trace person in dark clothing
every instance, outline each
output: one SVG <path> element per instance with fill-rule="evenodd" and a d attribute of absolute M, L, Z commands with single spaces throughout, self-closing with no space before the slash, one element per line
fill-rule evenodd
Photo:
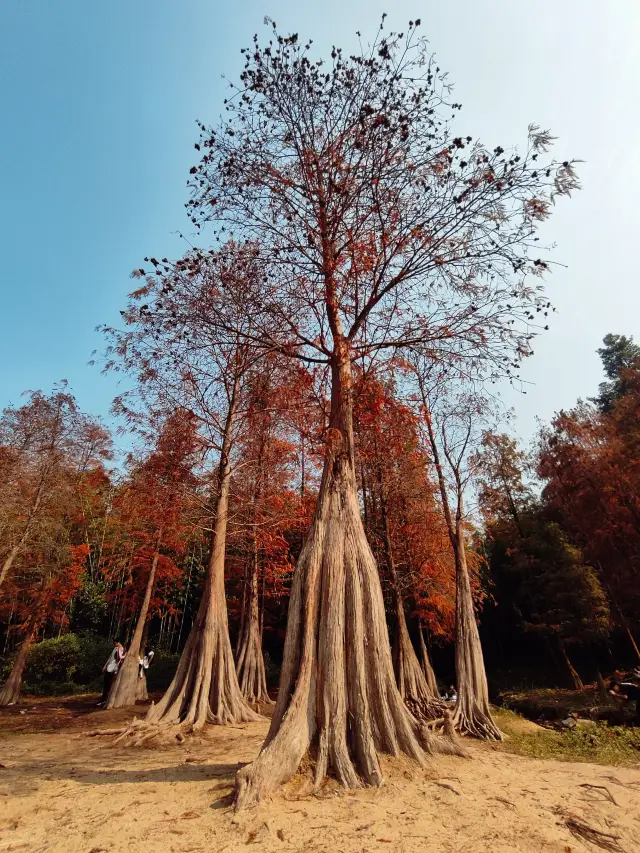
<path fill-rule="evenodd" d="M 609 693 L 615 700 L 626 703 L 629 702 L 635 702 L 635 709 L 636 719 L 640 724 L 640 687 L 630 681 L 623 681 L 613 680 L 610 685 Z"/>

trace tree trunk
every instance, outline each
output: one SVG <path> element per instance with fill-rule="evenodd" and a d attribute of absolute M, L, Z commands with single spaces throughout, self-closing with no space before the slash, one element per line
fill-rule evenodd
<path fill-rule="evenodd" d="M 421 387 L 427 428 L 435 466 L 445 519 L 453 552 L 456 572 L 456 654 L 457 700 L 453 717 L 454 726 L 459 732 L 480 738 L 502 740 L 502 734 L 491 716 L 485 666 L 474 609 L 466 558 L 463 525 L 463 489 L 458 470 L 451 464 L 456 481 L 457 503 L 455 522 L 452 516 L 445 478 L 426 396 Z"/>
<path fill-rule="evenodd" d="M 420 644 L 420 659 L 423 673 L 425 677 L 428 686 L 431 692 L 436 698 L 440 698 L 436 677 L 430 659 L 427 647 L 425 642 L 422 623 L 418 619 L 418 632 Z"/>
<path fill-rule="evenodd" d="M 198 612 L 182 653 L 173 681 L 158 704 L 151 707 L 146 720 L 151 723 L 183 724 L 193 730 L 201 729 L 207 722 L 220 725 L 261 720 L 259 716 L 249 707 L 241 693 L 237 679 L 229 633 L 224 581 L 224 572 L 229 494 L 231 473 L 229 457 L 237 402 L 237 382 L 234 387 L 224 432 L 218 477 L 217 505 L 211 550 L 203 593 Z"/>
<path fill-rule="evenodd" d="M 149 698 L 147 687 L 147 675 L 143 667 L 141 674 L 137 677 L 135 691 L 135 701 L 147 701 Z"/>
<path fill-rule="evenodd" d="M 139 693 L 146 694 L 146 678 L 139 679 L 139 661 L 143 638 L 145 631 L 159 557 L 159 550 L 162 538 L 162 529 L 156 536 L 155 547 L 144 597 L 133 637 L 126 655 L 115 678 L 105 705 L 105 709 L 119 708 L 134 705 Z M 144 691 L 140 685 L 139 681 L 145 681 Z M 145 700 L 149 695 L 141 695 Z"/>
<path fill-rule="evenodd" d="M 567 653 L 566 646 L 562 638 L 558 636 L 557 643 L 560 654 L 572 682 L 575 690 L 581 691 L 584 690 L 584 685 L 578 673 L 574 667 Z"/>
<path fill-rule="evenodd" d="M 319 787 L 330 770 L 344 787 L 379 786 L 383 781 L 378 750 L 397 755 L 402 751 L 424 766 L 424 748 L 461 753 L 457 744 L 430 736 L 405 706 L 395 682 L 381 586 L 377 568 L 363 528 L 354 471 L 350 365 L 347 340 L 334 334 L 337 348 L 332 358 L 332 390 L 330 426 L 327 435 L 324 469 L 314 516 L 293 577 L 279 693 L 270 729 L 258 758 L 236 775 L 236 809 L 256 803 L 294 775 L 311 746 L 315 747 L 315 784 Z"/>
<path fill-rule="evenodd" d="M 273 704 L 267 692 L 266 678 L 264 660 L 262 649 L 259 604 L 259 566 L 257 544 L 253 535 L 250 564 L 248 568 L 249 574 L 249 581 L 247 591 L 248 602 L 243 623 L 243 631 L 239 647 L 236 666 L 239 684 L 243 695 L 249 703 L 260 703 Z"/>
<path fill-rule="evenodd" d="M 379 465 L 378 470 L 379 500 L 382 516 L 384 550 L 390 577 L 396 619 L 395 634 L 393 648 L 393 662 L 397 685 L 403 699 L 414 715 L 421 719 L 435 719 L 441 717 L 445 707 L 428 685 L 412 644 L 407 625 L 403 599 L 400 593 L 397 572 L 393 555 L 382 470 Z"/>
<path fill-rule="evenodd" d="M 25 637 L 20 646 L 14 663 L 9 676 L 0 690 L 0 707 L 12 705 L 18 702 L 20 695 L 23 675 L 27 660 L 29 650 L 33 642 L 37 629 L 36 624 L 30 626 Z"/>
<path fill-rule="evenodd" d="M 640 661 L 640 650 L 631 631 L 627 621 L 624 618 L 624 625 L 625 631 L 628 637 L 636 656 L 636 660 Z"/>
<path fill-rule="evenodd" d="M 461 520 L 457 525 L 457 551 L 455 555 L 456 571 L 456 658 L 457 700 L 453 717 L 454 725 L 458 731 L 480 738 L 502 740 L 502 734 L 493 720 L 490 710 L 488 688 L 481 644 L 474 609 L 468 572 Z"/>

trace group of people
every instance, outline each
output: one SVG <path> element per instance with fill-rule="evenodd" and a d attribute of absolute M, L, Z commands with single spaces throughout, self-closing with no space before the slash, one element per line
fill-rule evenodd
<path fill-rule="evenodd" d="M 114 639 L 113 648 L 109 656 L 102 669 L 103 675 L 103 689 L 101 699 L 96 705 L 101 706 L 106 703 L 113 683 L 127 654 L 126 650 L 122 644 L 118 639 Z M 145 678 L 154 656 L 153 648 L 147 647 L 143 656 L 138 658 L 138 678 L 141 679 Z"/>

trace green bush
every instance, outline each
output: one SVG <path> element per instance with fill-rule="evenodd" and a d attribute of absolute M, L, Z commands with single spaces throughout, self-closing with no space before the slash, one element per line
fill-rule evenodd
<path fill-rule="evenodd" d="M 68 633 L 58 638 L 48 639 L 33 645 L 30 651 L 24 676 L 24 692 L 44 696 L 58 696 L 97 691 L 101 690 L 102 668 L 114 646 L 109 639 L 90 633 Z M 165 690 L 171 682 L 179 660 L 179 655 L 157 651 L 148 674 L 148 690 L 156 692 Z M 0 682 L 7 677 L 15 658 L 15 653 L 0 664 Z"/>
<path fill-rule="evenodd" d="M 107 659 L 113 646 L 109 639 L 91 634 L 78 634 L 68 633 L 57 638 L 47 639 L 33 645 L 30 651 L 24 675 L 24 692 L 40 695 L 62 695 L 98 689 L 100 683 L 102 667 Z M 7 677 L 15 658 L 15 654 L 4 661 L 0 668 L 2 681 Z"/>

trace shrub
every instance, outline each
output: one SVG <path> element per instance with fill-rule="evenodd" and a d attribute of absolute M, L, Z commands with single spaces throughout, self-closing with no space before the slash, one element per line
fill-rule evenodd
<path fill-rule="evenodd" d="M 112 643 L 106 638 L 91 634 L 80 634 L 68 633 L 57 638 L 47 639 L 33 645 L 30 650 L 24 676 L 24 692 L 40 695 L 61 695 L 97 689 L 101 678 L 102 667 L 112 648 Z M 2 667 L 2 680 L 7 677 L 16 654 L 8 658 Z"/>

